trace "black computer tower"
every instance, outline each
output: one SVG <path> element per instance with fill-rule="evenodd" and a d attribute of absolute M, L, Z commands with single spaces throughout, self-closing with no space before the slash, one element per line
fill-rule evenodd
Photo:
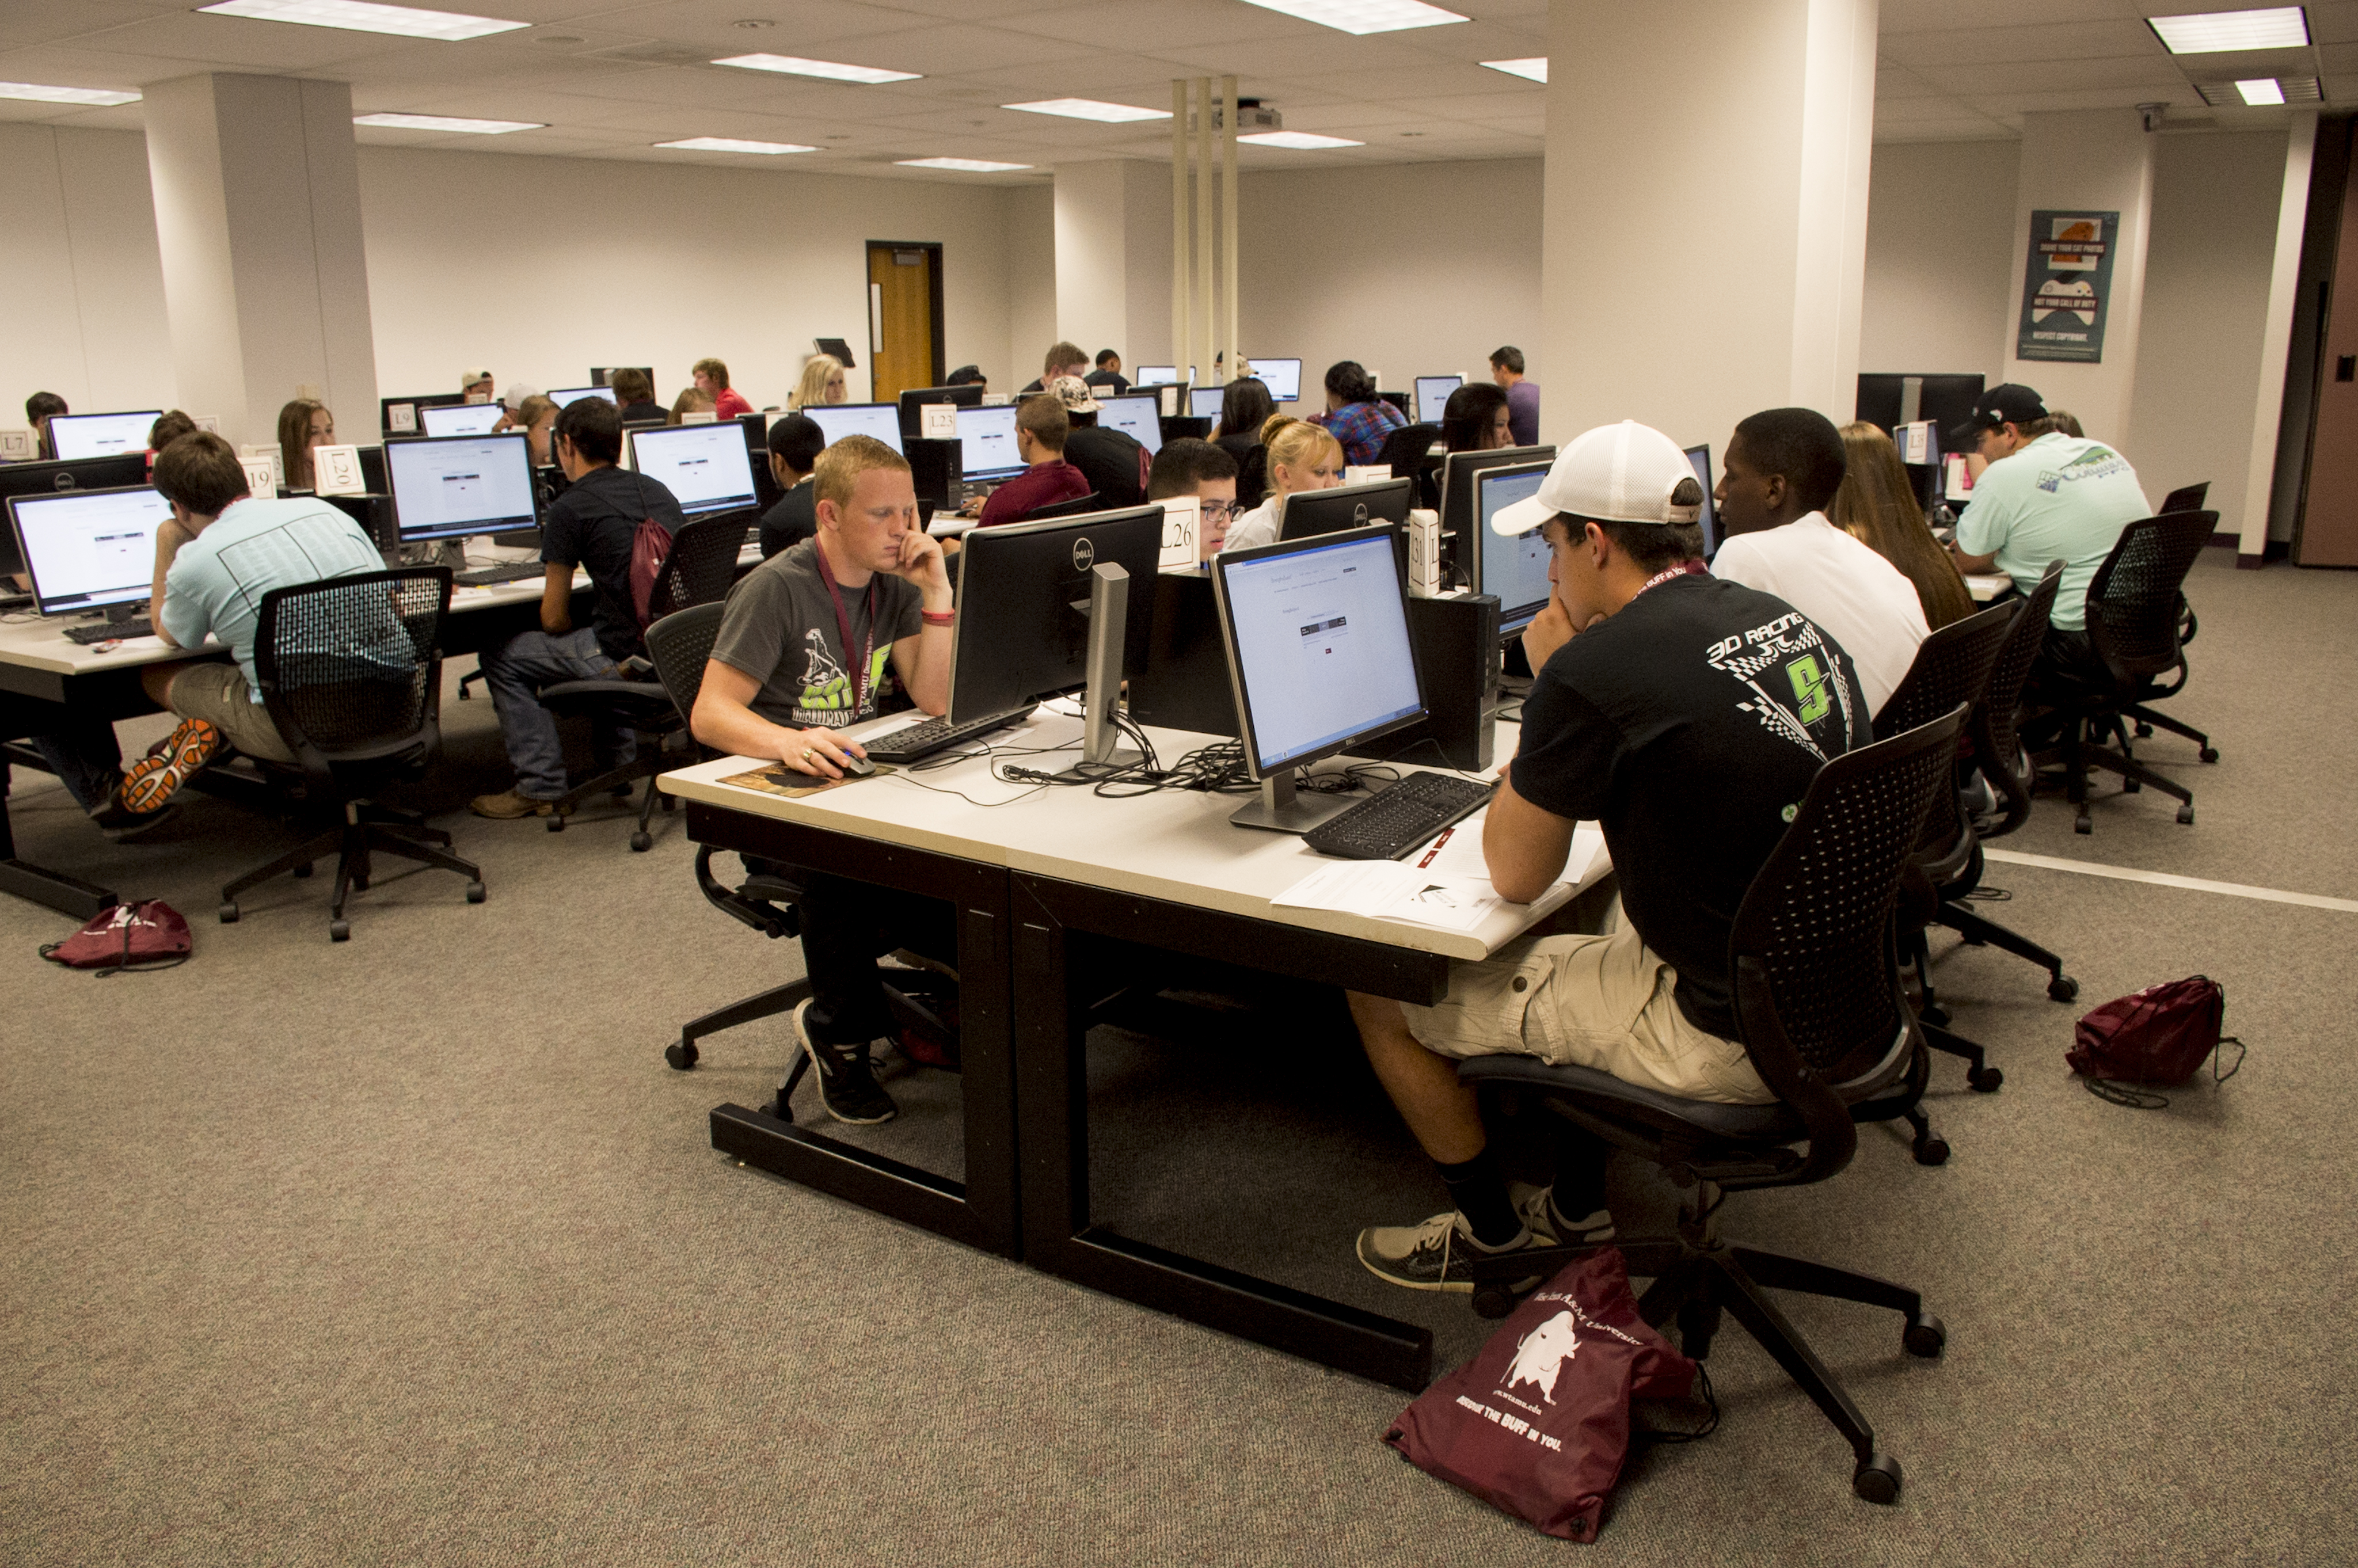
<path fill-rule="evenodd" d="M 962 481 L 961 454 L 963 443 L 957 439 L 930 439 L 914 438 L 904 440 L 905 454 L 911 465 L 915 493 L 920 500 L 932 502 L 936 509 L 955 511 L 960 503 L 957 492 Z"/>

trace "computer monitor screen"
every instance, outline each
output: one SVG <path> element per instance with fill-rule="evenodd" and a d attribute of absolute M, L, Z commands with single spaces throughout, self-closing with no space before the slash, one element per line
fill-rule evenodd
<path fill-rule="evenodd" d="M 1184 380 L 1192 384 L 1195 378 L 1195 367 L 1190 365 L 1184 379 L 1179 373 L 1177 367 L 1173 365 L 1141 366 L 1131 383 L 1138 386 L 1154 386 L 1177 383 Z"/>
<path fill-rule="evenodd" d="M 1444 535 L 1455 535 L 1460 560 L 1470 559 L 1470 553 L 1476 547 L 1472 539 L 1475 474 L 1490 467 L 1540 461 L 1552 461 L 1557 452 L 1552 445 L 1450 453 L 1443 460 L 1441 526 Z"/>
<path fill-rule="evenodd" d="M 755 483 L 742 425 L 734 422 L 643 430 L 633 435 L 633 466 L 642 474 L 666 486 L 687 516 L 752 507 L 755 500 Z"/>
<path fill-rule="evenodd" d="M 56 458 L 63 461 L 146 452 L 148 433 L 162 410 L 78 416 L 59 415 L 50 418 L 48 427 Z"/>
<path fill-rule="evenodd" d="M 560 408 L 585 397 L 599 397 L 611 404 L 618 404 L 617 395 L 611 386 L 599 385 L 587 387 L 548 391 L 546 395 Z"/>
<path fill-rule="evenodd" d="M 1985 391 L 1985 377 L 1971 373 L 1859 373 L 1854 417 L 1877 426 L 1889 435 L 1900 425 L 1916 420 L 1930 420 L 1944 430 L 1969 418 Z"/>
<path fill-rule="evenodd" d="M 1395 529 L 1386 525 L 1221 554 L 1213 559 L 1216 593 L 1249 772 L 1257 780 L 1340 752 L 1421 719 L 1425 713 L 1411 636 Z"/>
<path fill-rule="evenodd" d="M 1217 419 L 1220 416 L 1227 388 L 1220 386 L 1195 388 L 1190 391 L 1188 402 L 1188 413 L 1191 417 Z"/>
<path fill-rule="evenodd" d="M 14 497 L 7 503 L 40 614 L 70 614 L 107 606 L 133 603 L 149 597 L 156 566 L 155 534 L 173 514 L 169 502 L 149 486 Z"/>
<path fill-rule="evenodd" d="M 1279 359 L 1265 359 L 1255 356 L 1247 359 L 1251 374 L 1264 382 L 1274 403 L 1284 404 L 1299 401 L 1302 362 L 1299 358 Z"/>
<path fill-rule="evenodd" d="M 1422 423 L 1440 424 L 1448 396 L 1465 384 L 1461 374 L 1417 376 L 1414 381 L 1414 421 Z"/>
<path fill-rule="evenodd" d="M 1086 686 L 1091 574 L 1098 564 L 1117 564 L 1130 575 L 1122 665 L 1124 675 L 1141 675 L 1147 665 L 1163 531 L 1163 508 L 1160 504 L 972 530 L 959 556 L 958 613 L 955 637 L 949 717 L 960 722 Z"/>
<path fill-rule="evenodd" d="M 507 412 L 502 405 L 492 404 L 456 405 L 424 408 L 420 412 L 422 426 L 427 436 L 434 438 L 490 435 Z"/>
<path fill-rule="evenodd" d="M 1500 509 L 1535 494 L 1552 465 L 1545 462 L 1484 469 L 1475 478 L 1479 550 L 1468 552 L 1467 558 L 1479 561 L 1474 589 L 1499 600 L 1501 633 L 1518 633 L 1545 607 L 1551 593 L 1549 572 L 1551 550 L 1539 528 L 1511 538 L 1499 535 L 1490 524 Z"/>
<path fill-rule="evenodd" d="M 1685 449 L 1685 452 L 1702 488 L 1704 497 L 1698 521 L 1703 535 L 1704 557 L 1708 561 L 1715 553 L 1719 541 L 1715 515 L 1710 448 L 1708 443 Z"/>
<path fill-rule="evenodd" d="M 1098 422 L 1101 427 L 1118 428 L 1132 436 L 1152 454 L 1158 451 L 1162 443 L 1158 397 L 1150 395 L 1125 395 L 1102 400 Z"/>
<path fill-rule="evenodd" d="M 897 453 L 905 453 L 896 404 L 845 404 L 806 406 L 800 411 L 820 425 L 829 445 L 849 435 L 867 435 L 883 442 Z"/>
<path fill-rule="evenodd" d="M 959 408 L 957 417 L 960 449 L 960 468 L 963 480 L 995 482 L 1019 475 L 1027 467 L 1016 446 L 1016 408 L 1012 404 Z"/>
<path fill-rule="evenodd" d="M 385 449 L 386 468 L 402 541 L 416 542 L 534 528 L 537 520 L 528 445 L 521 432 L 494 435 L 394 442 Z"/>
<path fill-rule="evenodd" d="M 1325 490 L 1298 492 L 1286 498 L 1282 517 L 1280 538 L 1293 540 L 1384 523 L 1405 525 L 1416 482 L 1409 479 L 1391 479 Z"/>

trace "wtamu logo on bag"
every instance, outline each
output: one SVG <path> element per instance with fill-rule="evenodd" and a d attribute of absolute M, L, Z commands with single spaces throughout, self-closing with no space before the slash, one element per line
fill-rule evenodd
<path fill-rule="evenodd" d="M 1641 1343 L 1630 1336 L 1590 1317 L 1568 1293 L 1543 1292 L 1531 1298 L 1535 1301 L 1561 1300 L 1566 1307 L 1522 1337 L 1498 1393 L 1511 1398 L 1507 1391 L 1520 1382 L 1538 1386 L 1546 1403 L 1554 1403 L 1554 1390 L 1563 1364 L 1575 1357 L 1580 1346 L 1579 1330 L 1583 1326 L 1612 1336 L 1631 1346 Z"/>

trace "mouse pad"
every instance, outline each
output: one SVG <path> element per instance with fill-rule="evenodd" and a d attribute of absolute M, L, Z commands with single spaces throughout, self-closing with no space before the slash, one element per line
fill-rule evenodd
<path fill-rule="evenodd" d="M 821 780 L 784 768 L 750 772 L 723 778 L 719 783 L 788 798 L 797 798 L 866 781 L 849 776 L 834 780 Z M 882 778 L 899 771 L 896 765 L 878 762 L 871 778 Z M 776 782 L 781 777 L 802 781 L 792 784 Z"/>

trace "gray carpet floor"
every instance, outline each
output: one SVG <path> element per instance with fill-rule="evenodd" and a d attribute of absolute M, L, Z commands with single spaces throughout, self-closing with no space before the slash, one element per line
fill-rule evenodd
<path fill-rule="evenodd" d="M 464 795 L 505 783 L 488 703 L 446 704 L 451 767 L 423 797 L 484 868 L 491 902 L 471 908 L 445 873 L 394 874 L 354 900 L 350 944 L 327 942 L 323 880 L 257 889 L 235 927 L 212 923 L 219 884 L 292 839 L 291 829 L 204 798 L 146 845 L 104 843 L 48 779 L 18 775 L 19 851 L 194 916 L 196 958 L 169 973 L 98 980 L 36 957 L 70 922 L 0 899 L 0 1560 L 12 1564 L 1540 1563 L 1571 1552 L 1402 1464 L 1379 1439 L 1406 1397 L 970 1251 L 732 1163 L 708 1147 L 708 1109 L 767 1098 L 789 1060 L 778 1023 L 719 1036 L 692 1075 L 661 1062 L 678 1021 L 795 974 L 799 959 L 703 905 L 676 821 L 641 856 L 620 813 L 597 811 L 561 835 L 465 816 Z M 2353 1484 L 2348 1117 L 2358 1078 L 2337 1003 L 2358 914 L 1998 864 L 1996 916 L 2063 951 L 2090 1003 L 2191 972 L 2217 977 L 2252 1057 L 2239 1077 L 2137 1113 L 2086 1095 L 2062 1064 L 2073 1018 L 2020 960 L 1935 937 L 1941 992 L 2007 1074 L 2002 1093 L 1978 1097 L 1942 1062 L 1931 1107 L 1956 1156 L 1933 1171 L 1871 1129 L 1852 1168 L 1822 1187 L 1731 1201 L 1728 1234 L 1914 1282 L 1951 1331 L 1942 1360 L 1905 1357 L 1890 1314 L 1801 1299 L 1790 1309 L 1908 1469 L 1896 1508 L 1853 1499 L 1846 1447 L 1732 1325 L 1711 1357 L 1725 1421 L 1711 1439 L 1637 1459 L 1594 1554 L 1628 1563 L 2271 1563 L 2342 1560 Z M 1352 1232 L 1442 1207 L 1438 1186 L 1346 1042 L 1245 1022 L 1179 1034 L 1101 1031 L 1091 1042 L 1098 1209 L 1129 1233 L 1432 1325 L 1449 1366 L 1483 1340 L 1464 1300 L 1390 1291 L 1352 1261 Z M 2196 681 L 2172 707 L 2215 736 L 2217 766 L 2166 736 L 2143 750 L 2198 790 L 2199 823 L 2180 827 L 2166 799 L 2104 785 L 2089 838 L 2050 800 L 2006 848 L 2299 892 L 2358 898 L 2358 688 L 2348 651 L 2358 576 L 2231 568 L 2212 551 L 2194 579 Z M 955 1079 L 912 1071 L 878 1146 L 956 1171 Z M 1632 1227 L 1668 1213 L 1670 1193 L 1617 1169 L 1616 1207 Z"/>

